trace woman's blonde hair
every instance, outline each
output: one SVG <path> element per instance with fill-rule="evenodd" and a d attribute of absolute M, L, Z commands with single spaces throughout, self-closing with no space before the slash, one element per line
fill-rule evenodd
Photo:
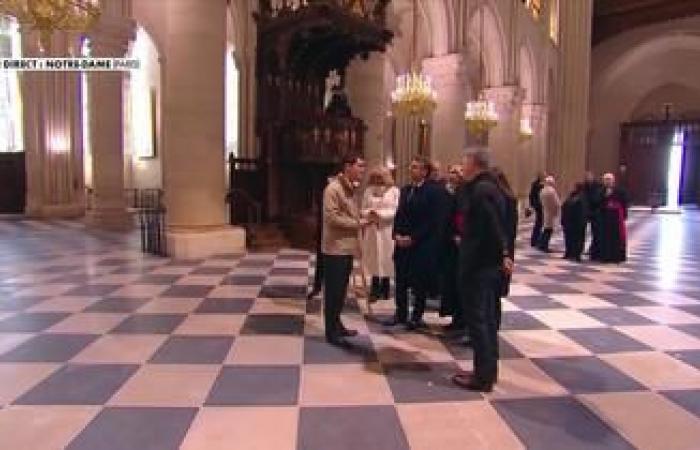
<path fill-rule="evenodd" d="M 368 181 L 369 185 L 374 185 L 385 186 L 389 187 L 394 185 L 394 181 L 390 171 L 383 167 L 378 167 L 371 170 L 368 177 Z"/>

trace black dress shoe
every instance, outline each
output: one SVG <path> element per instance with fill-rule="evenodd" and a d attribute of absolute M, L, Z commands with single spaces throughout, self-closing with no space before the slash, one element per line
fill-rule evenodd
<path fill-rule="evenodd" d="M 353 345 L 342 336 L 329 336 L 331 337 L 326 337 L 326 341 L 331 345 L 338 347 L 345 348 L 349 348 Z"/>
<path fill-rule="evenodd" d="M 307 300 L 311 300 L 315 297 L 320 293 L 320 290 L 313 289 L 307 296 Z"/>
<path fill-rule="evenodd" d="M 399 325 L 403 325 L 407 323 L 406 320 L 394 317 L 390 319 L 383 322 L 382 323 L 383 326 L 389 327 L 393 327 Z"/>
<path fill-rule="evenodd" d="M 428 325 L 421 319 L 415 320 L 411 319 L 406 325 L 406 329 L 410 331 L 429 328 L 428 327 Z"/>
<path fill-rule="evenodd" d="M 473 375 L 461 373 L 458 373 L 451 378 L 454 384 L 462 388 L 473 391 L 482 392 L 492 392 L 495 381 L 483 381 L 476 378 Z"/>
<path fill-rule="evenodd" d="M 354 337 L 358 335 L 358 331 L 353 329 L 342 329 L 340 333 L 342 337 Z"/>

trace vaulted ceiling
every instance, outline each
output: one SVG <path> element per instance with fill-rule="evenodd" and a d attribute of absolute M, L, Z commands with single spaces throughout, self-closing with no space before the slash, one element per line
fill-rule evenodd
<path fill-rule="evenodd" d="M 610 37 L 633 28 L 693 15 L 700 14 L 700 0 L 594 0 L 594 22 L 593 39 L 594 45 Z"/>

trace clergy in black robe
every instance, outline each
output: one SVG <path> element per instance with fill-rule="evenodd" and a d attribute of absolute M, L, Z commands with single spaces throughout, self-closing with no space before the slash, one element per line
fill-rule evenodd
<path fill-rule="evenodd" d="M 584 183 L 578 183 L 565 201 L 562 207 L 562 215 L 561 222 L 563 230 L 565 243 L 565 253 L 564 258 L 580 262 L 585 243 L 585 233 L 588 219 L 587 204 L 585 196 Z"/>
<path fill-rule="evenodd" d="M 600 238 L 600 210 L 602 202 L 604 187 L 601 181 L 596 180 L 592 172 L 587 172 L 584 184 L 584 196 L 586 203 L 587 215 L 588 213 L 587 221 L 590 225 L 591 229 L 591 242 L 589 252 L 591 259 L 596 259 L 598 252 L 599 254 L 598 246 Z"/>
<path fill-rule="evenodd" d="M 613 174 L 604 174 L 603 181 L 605 189 L 603 193 L 599 214 L 600 226 L 600 232 L 599 241 L 594 259 L 600 262 L 611 263 L 620 263 L 626 261 L 627 245 L 627 237 L 626 222 L 628 211 L 628 201 L 626 193 L 622 189 L 615 186 L 615 179 Z"/>

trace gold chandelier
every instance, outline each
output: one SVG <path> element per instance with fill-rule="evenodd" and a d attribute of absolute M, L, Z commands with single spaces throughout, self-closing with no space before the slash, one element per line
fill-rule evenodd
<path fill-rule="evenodd" d="M 473 135 L 481 135 L 487 133 L 498 124 L 498 116 L 494 102 L 486 99 L 482 92 L 476 100 L 467 102 L 465 112 L 465 120 L 469 133 Z"/>
<path fill-rule="evenodd" d="M 415 57 L 417 35 L 416 31 L 417 17 L 417 9 L 414 0 L 413 5 L 413 39 L 411 53 L 412 64 L 413 68 L 410 73 L 399 75 L 396 80 L 396 86 L 394 90 L 391 94 L 392 110 L 394 114 L 402 116 L 426 116 L 432 113 L 437 106 L 437 94 L 433 88 L 431 78 L 427 75 L 415 69 L 416 63 L 416 55 Z"/>
<path fill-rule="evenodd" d="M 437 95 L 432 86 L 432 81 L 429 76 L 411 70 L 411 73 L 397 76 L 396 87 L 391 94 L 392 107 L 394 113 L 398 115 L 427 115 L 433 112 L 437 105 Z"/>
<path fill-rule="evenodd" d="M 494 102 L 485 98 L 483 90 L 483 77 L 484 69 L 483 46 L 484 11 L 482 7 L 480 19 L 480 43 L 479 58 L 480 62 L 479 75 L 479 85 L 480 91 L 477 99 L 467 102 L 464 115 L 467 128 L 470 134 L 477 136 L 484 136 L 493 128 L 498 124 L 498 114 Z"/>
<path fill-rule="evenodd" d="M 21 24 L 35 30 L 39 31 L 42 46 L 45 50 L 49 45 L 51 36 L 54 31 L 61 31 L 84 32 L 94 25 L 99 18 L 101 13 L 100 0 L 0 0 L 0 14 L 12 16 Z"/>

